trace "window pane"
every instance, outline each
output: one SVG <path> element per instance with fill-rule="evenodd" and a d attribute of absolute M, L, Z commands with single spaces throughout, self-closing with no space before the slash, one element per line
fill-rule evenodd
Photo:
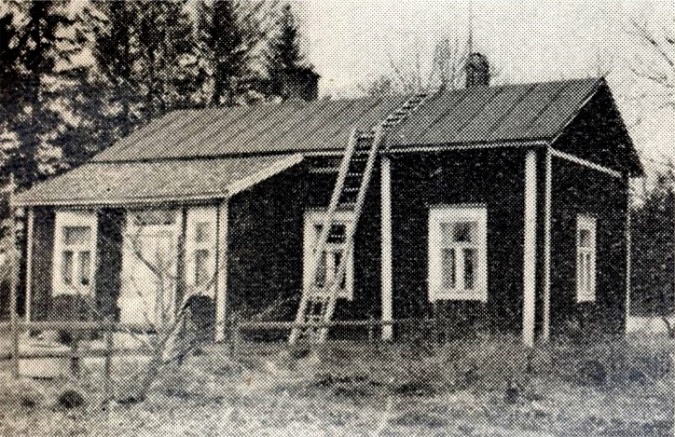
<path fill-rule="evenodd" d="M 452 223 L 440 223 L 441 240 L 441 244 L 445 247 L 449 246 L 454 242 L 453 233 L 453 229 L 454 227 Z"/>
<path fill-rule="evenodd" d="M 594 291 L 591 288 L 591 284 L 593 284 L 593 269 L 591 263 L 591 254 L 587 252 L 586 257 L 586 293 L 590 294 Z"/>
<path fill-rule="evenodd" d="M 176 211 L 168 210 L 149 210 L 147 211 L 139 211 L 134 214 L 134 224 L 137 226 L 162 225 L 169 225 L 175 223 L 176 219 Z"/>
<path fill-rule="evenodd" d="M 198 243 L 207 242 L 211 240 L 210 229 L 211 227 L 209 222 L 200 222 L 195 224 L 195 241 Z"/>
<path fill-rule="evenodd" d="M 81 245 L 89 243 L 91 238 L 91 228 L 84 226 L 79 226 L 77 227 L 64 227 L 64 240 L 65 245 Z"/>
<path fill-rule="evenodd" d="M 327 240 L 328 244 L 340 244 L 344 243 L 346 236 L 346 226 L 343 224 L 335 224 L 331 226 L 331 228 Z"/>
<path fill-rule="evenodd" d="M 582 247 L 588 248 L 592 247 L 592 238 L 591 231 L 587 229 L 580 229 L 579 232 L 579 246 Z"/>
<path fill-rule="evenodd" d="M 314 283 L 317 287 L 321 288 L 325 286 L 326 281 L 327 269 L 327 254 L 324 250 L 321 255 L 319 260 L 319 264 L 315 270 L 315 276 Z"/>
<path fill-rule="evenodd" d="M 442 285 L 444 289 L 452 289 L 456 287 L 456 257 L 454 249 L 442 249 Z"/>
<path fill-rule="evenodd" d="M 79 283 L 84 286 L 88 286 L 90 284 L 91 270 L 91 256 L 89 251 L 84 251 L 79 253 L 79 273 L 80 277 L 79 279 Z"/>
<path fill-rule="evenodd" d="M 315 249 L 318 244 L 318 240 L 322 231 L 323 227 L 322 225 L 316 224 L 315 223 L 314 228 L 313 246 Z"/>
<path fill-rule="evenodd" d="M 332 267 L 333 271 L 331 275 L 331 282 L 336 279 L 339 271 L 343 256 L 342 252 L 334 252 L 332 254 L 334 262 Z M 343 289 L 346 287 L 346 275 L 343 275 L 340 284 L 340 288 Z"/>
<path fill-rule="evenodd" d="M 73 269 L 73 251 L 64 251 L 62 259 L 61 272 L 62 278 L 64 283 L 68 285 L 72 285 L 73 279 L 72 273 Z"/>
<path fill-rule="evenodd" d="M 581 252 L 578 256 L 577 267 L 578 271 L 577 275 L 579 292 L 582 294 L 586 294 L 586 280 L 587 276 L 586 271 L 585 255 Z"/>
<path fill-rule="evenodd" d="M 473 222 L 458 222 L 454 224 L 453 240 L 456 242 L 476 242 L 477 223 Z"/>
<path fill-rule="evenodd" d="M 195 250 L 195 285 L 199 286 L 205 284 L 209 281 L 208 274 L 209 250 Z"/>
<path fill-rule="evenodd" d="M 464 249 L 464 288 L 468 290 L 474 289 L 475 285 L 475 275 L 477 259 L 477 253 L 476 249 Z"/>

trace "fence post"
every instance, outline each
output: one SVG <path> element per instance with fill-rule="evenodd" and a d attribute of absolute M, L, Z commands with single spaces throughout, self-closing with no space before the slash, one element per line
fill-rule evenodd
<path fill-rule="evenodd" d="M 15 379 L 19 377 L 19 332 L 16 314 L 15 314 L 13 310 L 12 315 L 11 327 L 12 345 L 12 374 Z"/>
<path fill-rule="evenodd" d="M 234 357 L 236 353 L 236 345 L 239 335 L 239 324 L 237 315 L 236 314 L 231 318 L 229 337 L 229 353 L 230 357 Z"/>
<path fill-rule="evenodd" d="M 111 373 L 113 350 L 113 322 L 107 320 L 105 326 L 106 330 L 105 335 L 106 344 L 104 370 L 104 386 L 105 396 L 104 403 L 105 401 L 106 410 L 112 396 Z"/>
<path fill-rule="evenodd" d="M 80 374 L 79 357 L 79 334 L 75 334 L 77 335 L 73 335 L 70 346 L 70 357 L 71 361 L 70 366 L 71 373 L 75 378 L 79 378 Z"/>

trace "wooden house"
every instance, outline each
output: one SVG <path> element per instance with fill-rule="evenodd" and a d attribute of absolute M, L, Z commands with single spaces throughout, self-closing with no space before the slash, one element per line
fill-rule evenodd
<path fill-rule="evenodd" d="M 405 118 L 385 131 L 339 293 L 334 319 L 345 320 L 421 318 L 440 313 L 458 335 L 508 333 L 522 337 L 525 344 L 574 331 L 613 334 L 624 332 L 630 272 L 629 181 L 642 173 L 641 165 L 606 81 L 600 78 L 491 87 L 480 75 L 464 89 L 427 95 Z M 153 121 L 71 171 L 40 184 L 16 197 L 15 206 L 25 209 L 27 228 L 25 291 L 27 318 L 37 320 L 84 316 L 74 310 L 77 299 L 88 296 L 103 314 L 113 314 L 123 322 L 155 321 L 196 289 L 212 302 L 216 338 L 222 338 L 223 323 L 231 312 L 264 313 L 268 319 L 293 320 L 302 291 L 316 280 L 308 272 L 330 275 L 338 261 L 327 248 L 318 268 L 310 268 L 312 248 L 335 183 L 339 162 L 353 128 L 369 130 L 403 106 L 409 95 L 348 100 L 294 101 L 249 107 L 175 111 Z M 160 265 L 169 273 L 160 288 L 152 269 Z M 397 336 L 397 330 L 386 326 L 380 334 L 387 340 Z M 349 212 L 336 212 L 336 221 L 351 222 Z"/>

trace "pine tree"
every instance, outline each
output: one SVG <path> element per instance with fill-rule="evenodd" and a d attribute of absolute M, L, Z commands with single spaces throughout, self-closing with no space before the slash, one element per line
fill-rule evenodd
<path fill-rule="evenodd" d="M 0 18 L 0 59 L 2 59 L 2 63 L 0 63 L 0 130 L 8 127 L 2 125 L 6 121 L 14 119 L 20 110 L 23 93 L 22 89 L 23 79 L 20 65 L 21 43 L 17 28 L 14 24 L 14 13 L 8 12 Z"/>
<path fill-rule="evenodd" d="M 675 309 L 675 166 L 671 163 L 668 170 L 657 172 L 653 185 L 633 211 L 632 230 L 632 256 L 631 265 L 632 275 L 631 314 L 641 316 L 658 316 L 671 315 Z"/>
<path fill-rule="evenodd" d="M 238 97 L 248 91 L 254 73 L 251 66 L 266 30 L 265 16 L 267 12 L 266 6 L 263 2 L 253 3 L 238 1 L 225 1 L 201 0 L 197 6 L 197 14 L 198 84 L 204 94 L 202 101 L 205 106 L 232 106 Z"/>
<path fill-rule="evenodd" d="M 192 23 L 188 14 L 185 9 L 185 0 L 178 1 L 144 1 L 139 4 L 138 41 L 140 57 L 138 78 L 145 101 L 144 108 L 144 120 L 150 120 L 175 108 L 187 106 L 184 102 L 185 94 L 183 87 L 186 83 L 184 76 L 190 74 L 187 65 L 187 60 L 192 54 L 194 45 Z"/>
<path fill-rule="evenodd" d="M 35 1 L 12 2 L 11 6 L 18 17 L 17 34 L 20 41 L 18 65 L 24 79 L 23 98 L 19 100 L 23 106 L 12 124 L 12 130 L 17 134 L 19 146 L 4 164 L 3 172 L 14 174 L 19 185 L 26 187 L 50 174 L 58 164 L 59 155 L 49 144 L 61 122 L 61 114 L 55 110 L 52 103 L 67 94 L 69 86 L 74 84 L 62 80 L 64 76 L 74 65 L 73 58 L 81 49 L 82 35 L 74 26 L 76 21 L 68 15 L 68 1 Z"/>
<path fill-rule="evenodd" d="M 100 78 L 82 78 L 87 82 L 92 79 L 96 82 L 100 82 L 108 99 L 101 100 L 101 105 L 108 107 L 108 111 L 101 111 L 109 117 L 110 128 L 118 131 L 118 136 L 122 137 L 128 135 L 140 119 L 138 112 L 140 85 L 134 73 L 140 57 L 137 39 L 137 33 L 138 23 L 136 18 L 140 3 L 136 1 L 114 2 L 97 0 L 86 11 L 86 15 L 93 38 L 93 54 L 96 60 L 96 65 Z"/>

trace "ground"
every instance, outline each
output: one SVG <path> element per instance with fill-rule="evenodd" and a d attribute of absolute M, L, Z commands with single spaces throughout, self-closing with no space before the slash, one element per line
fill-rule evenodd
<path fill-rule="evenodd" d="M 602 343 L 551 345 L 530 353 L 515 341 L 490 339 L 436 346 L 422 343 L 398 344 L 335 344 L 319 348 L 269 346 L 241 347 L 231 359 L 227 346 L 207 345 L 190 356 L 180 365 L 172 364 L 162 370 L 146 401 L 135 403 L 125 402 L 134 395 L 143 365 L 131 360 L 114 362 L 115 400 L 107 409 L 103 404 L 101 361 L 84 362 L 79 380 L 11 380 L 8 360 L 0 364 L 0 436 L 40 435 L 191 436 L 267 435 L 310 436 L 371 435 L 392 436 L 442 435 L 455 436 L 665 436 L 673 433 L 673 389 L 668 341 L 663 338 L 634 338 Z M 85 405 L 69 409 L 59 405 L 58 397 L 69 388 L 83 394 Z"/>

